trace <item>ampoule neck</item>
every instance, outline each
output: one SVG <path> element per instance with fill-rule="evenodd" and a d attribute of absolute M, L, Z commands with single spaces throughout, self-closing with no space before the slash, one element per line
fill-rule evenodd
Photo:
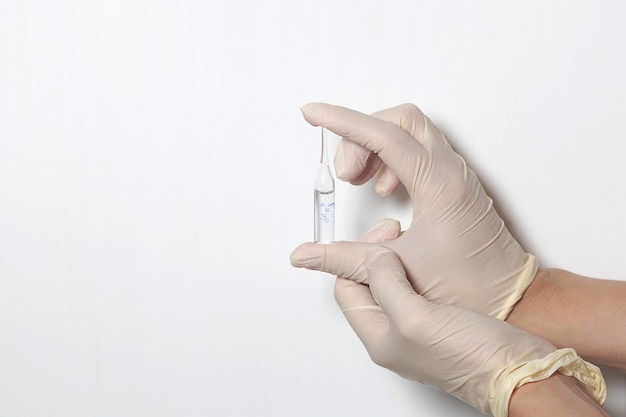
<path fill-rule="evenodd" d="M 324 164 L 328 164 L 328 159 L 327 138 L 327 131 L 325 127 L 321 127 L 321 140 L 322 144 L 321 149 L 321 154 L 320 163 Z"/>
<path fill-rule="evenodd" d="M 328 153 L 326 129 L 322 126 L 322 148 L 320 162 L 316 179 L 315 185 L 315 189 L 322 192 L 327 193 L 334 191 L 334 181 L 328 161 Z"/>

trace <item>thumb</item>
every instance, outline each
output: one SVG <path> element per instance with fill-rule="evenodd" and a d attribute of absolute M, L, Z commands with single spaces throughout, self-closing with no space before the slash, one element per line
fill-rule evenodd
<path fill-rule="evenodd" d="M 400 224 L 397 220 L 389 219 L 384 219 L 378 222 L 361 236 L 358 243 L 348 242 L 339 242 L 331 244 L 325 244 L 305 243 L 296 248 L 290 255 L 290 261 L 293 266 L 326 272 L 361 283 L 367 283 L 367 273 L 363 266 L 369 251 L 378 246 L 377 242 L 386 242 L 397 238 L 401 233 Z"/>
<path fill-rule="evenodd" d="M 304 243 L 297 247 L 290 256 L 290 261 L 293 266 L 307 269 L 327 272 L 335 275 L 341 278 L 349 279 L 361 283 L 367 283 L 368 279 L 365 265 L 365 261 L 369 252 L 380 245 L 373 243 L 337 242 L 329 244 Z"/>

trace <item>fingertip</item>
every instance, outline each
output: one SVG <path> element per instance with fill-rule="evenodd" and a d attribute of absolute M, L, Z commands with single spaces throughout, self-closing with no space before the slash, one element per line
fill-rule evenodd
<path fill-rule="evenodd" d="M 365 148 L 347 139 L 342 139 L 336 151 L 334 160 L 336 176 L 343 181 L 349 182 L 354 185 L 362 185 L 371 179 L 381 167 L 382 162 L 377 155 Z"/>
<path fill-rule="evenodd" d="M 375 190 L 378 195 L 382 197 L 385 197 L 390 195 L 397 189 L 400 184 L 400 180 L 396 177 L 391 175 L 386 177 L 377 179 L 375 185 Z"/>
<path fill-rule="evenodd" d="M 390 170 L 388 166 L 382 165 L 379 170 L 376 179 L 375 186 L 375 190 L 377 194 L 383 197 L 387 196 L 393 193 L 400 184 L 401 183 L 397 176 Z"/>
<path fill-rule="evenodd" d="M 290 261 L 292 266 L 299 268 L 303 268 L 315 270 L 320 270 L 323 265 L 322 259 L 324 250 L 323 245 L 318 245 L 314 243 L 303 243 L 295 249 L 290 255 Z"/>
<path fill-rule="evenodd" d="M 396 238 L 401 235 L 401 226 L 400 222 L 394 219 L 386 218 L 379 221 L 364 233 L 359 240 L 363 242 L 371 242 L 376 243 L 383 242 L 387 242 Z"/>
<path fill-rule="evenodd" d="M 301 107 L 300 109 L 303 116 L 307 122 L 314 126 L 318 126 L 323 125 L 324 114 L 326 113 L 326 110 L 329 105 L 325 103 L 317 102 L 311 102 Z"/>
<path fill-rule="evenodd" d="M 376 183 L 375 188 L 376 193 L 381 197 L 386 197 L 392 194 L 393 190 L 381 186 L 380 184 Z"/>
<path fill-rule="evenodd" d="M 356 149 L 354 144 L 345 140 L 341 140 L 335 152 L 335 157 L 333 160 L 335 167 L 335 173 L 341 181 L 351 182 L 362 176 L 366 169 L 367 161 L 367 154 Z M 360 148 L 367 152 L 364 148 Z"/>
<path fill-rule="evenodd" d="M 337 177 L 343 181 L 349 181 L 349 176 L 346 170 L 346 161 L 344 149 L 344 142 L 340 141 L 339 145 L 337 147 L 334 158 L 333 163 L 334 161 L 335 172 Z"/>

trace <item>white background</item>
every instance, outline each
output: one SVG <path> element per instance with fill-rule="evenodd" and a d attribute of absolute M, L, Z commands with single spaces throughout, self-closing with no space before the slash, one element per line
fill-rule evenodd
<path fill-rule="evenodd" d="M 287 255 L 301 242 L 312 239 L 312 187 L 318 159 L 319 132 L 302 120 L 298 107 L 310 101 L 325 101 L 371 112 L 405 102 L 418 103 L 478 173 L 516 236 L 546 266 L 560 267 L 591 276 L 624 280 L 625 224 L 626 7 L 619 2 L 523 1 L 204 1 L 145 0 L 57 1 L 0 0 L 0 417 L 145 416 L 474 416 L 479 414 L 457 400 L 402 378 L 373 364 L 332 300 L 333 277 L 291 267 Z M 408 202 L 402 192 L 380 201 L 370 185 L 358 188 L 338 183 L 337 238 L 353 239 L 381 217 L 397 217 L 408 226 Z M 609 371 L 609 410 L 616 416 L 626 416 L 625 377 Z"/>

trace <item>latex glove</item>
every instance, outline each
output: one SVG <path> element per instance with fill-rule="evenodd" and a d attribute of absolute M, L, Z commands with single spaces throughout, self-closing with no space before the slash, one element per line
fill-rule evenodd
<path fill-rule="evenodd" d="M 335 290 L 335 297 L 350 324 L 366 348 L 374 362 L 405 377 L 437 388 L 462 400 L 482 412 L 507 417 L 510 397 L 514 389 L 525 383 L 544 379 L 556 372 L 575 377 L 584 383 L 590 394 L 602 405 L 606 397 L 606 387 L 600 371 L 597 367 L 582 360 L 573 349 L 557 349 L 546 341 L 523 331 L 505 322 L 461 307 L 433 302 L 428 300 L 414 291 L 396 254 L 380 244 L 352 244 L 344 242 L 331 245 L 304 244 L 292 253 L 292 263 L 299 265 L 306 259 L 315 259 L 316 253 L 310 249 L 321 247 L 329 249 L 323 268 L 316 268 L 339 276 Z M 347 279 L 363 279 L 363 273 L 370 287 Z"/>
<path fill-rule="evenodd" d="M 415 290 L 430 300 L 458 305 L 502 319 L 506 318 L 535 276 L 538 266 L 535 257 L 526 253 L 512 236 L 497 213 L 475 174 L 452 148 L 442 134 L 418 108 L 412 105 L 404 105 L 383 111 L 370 116 L 345 108 L 315 102 L 301 108 L 305 119 L 313 125 L 323 125 L 346 140 L 336 156 L 336 170 L 339 177 L 357 184 L 366 181 L 382 169 L 377 188 L 382 195 L 394 188 L 398 178 L 406 188 L 413 202 L 413 216 L 411 226 L 398 238 L 386 244 L 399 255 Z"/>

